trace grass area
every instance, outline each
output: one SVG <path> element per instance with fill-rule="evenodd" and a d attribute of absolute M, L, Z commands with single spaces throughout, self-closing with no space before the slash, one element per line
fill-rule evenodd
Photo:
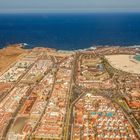
<path fill-rule="evenodd" d="M 129 107 L 125 101 L 121 100 L 118 99 L 117 101 L 124 109 L 129 110 Z"/>

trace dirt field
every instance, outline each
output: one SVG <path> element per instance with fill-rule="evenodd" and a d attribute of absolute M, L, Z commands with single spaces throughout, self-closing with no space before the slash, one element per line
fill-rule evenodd
<path fill-rule="evenodd" d="M 4 70 L 15 61 L 18 59 L 21 54 L 25 54 L 27 51 L 25 49 L 21 48 L 21 46 L 17 44 L 13 45 L 7 47 L 0 50 L 0 73 Z"/>

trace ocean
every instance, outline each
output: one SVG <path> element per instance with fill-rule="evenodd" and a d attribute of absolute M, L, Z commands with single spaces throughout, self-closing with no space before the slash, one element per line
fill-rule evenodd
<path fill-rule="evenodd" d="M 106 45 L 113 46 L 111 45 L 118 46 L 127 46 L 140 45 L 140 13 L 93 13 L 81 14 L 83 13 L 77 14 L 50 14 L 45 14 L 0 14 L 0 48 L 2 48 L 9 44 L 18 43 L 28 43 L 28 48 L 39 47 L 47 47 L 54 48 L 62 50 L 72 50 L 83 49 L 88 48 L 92 46 Z"/>

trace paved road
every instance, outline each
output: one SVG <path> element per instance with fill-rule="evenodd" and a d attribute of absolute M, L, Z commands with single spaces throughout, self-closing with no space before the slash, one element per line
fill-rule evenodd
<path fill-rule="evenodd" d="M 20 76 L 20 78 L 15 82 L 10 82 L 14 84 L 10 90 L 5 94 L 3 94 L 5 95 L 0 98 L 0 102 L 2 102 L 8 95 L 15 87 L 16 86 L 20 83 L 22 79 L 30 70 L 34 65 L 40 58 L 40 56 L 38 59 L 29 66 L 25 73 L 24 72 L 22 76 Z"/>
<path fill-rule="evenodd" d="M 122 110 L 124 114 L 128 120 L 130 124 L 131 124 L 135 131 L 139 139 L 140 139 L 140 128 L 137 121 L 136 120 L 133 115 L 130 115 L 128 111 L 124 108 L 117 102 L 113 99 L 116 97 L 113 98 L 109 96 L 111 95 L 107 93 L 107 91 L 102 92 L 104 91 L 97 91 L 93 94 L 99 96 L 102 96 L 112 101 L 112 103 L 116 103 Z M 73 108 L 76 102 L 81 98 L 83 97 L 81 96 L 84 96 L 87 92 L 86 90 L 84 91 L 83 92 L 71 105 L 70 110 L 71 108 L 71 114 L 70 112 L 71 116 L 70 119 L 70 123 L 68 124 L 73 124 Z M 70 133 L 68 135 L 68 140 L 71 140 L 71 135 L 72 137 L 71 131 L 72 127 L 71 129 L 72 125 L 69 125 L 69 131 Z"/>
<path fill-rule="evenodd" d="M 28 136 L 29 140 L 32 139 L 33 135 L 33 133 L 34 133 L 42 118 L 45 113 L 50 100 L 54 87 L 56 79 L 56 76 L 57 70 L 56 70 L 53 75 L 54 75 L 54 80 L 52 88 L 49 94 L 49 98 L 48 100 L 46 96 L 46 100 L 47 100 L 45 107 L 40 116 L 35 126 L 32 131 Z"/>
<path fill-rule="evenodd" d="M 2 140 L 5 140 L 7 136 L 7 134 L 11 128 L 11 127 L 16 119 L 17 114 L 18 116 L 19 111 L 24 104 L 27 99 L 30 95 L 32 91 L 34 88 L 35 87 L 37 86 L 44 77 L 44 75 L 39 81 L 31 85 L 30 86 L 30 87 L 26 94 L 26 98 L 25 96 L 22 101 L 19 105 L 16 110 L 13 114 L 11 119 L 8 123 L 6 127 L 4 132 L 3 133 Z M 28 72 L 27 70 L 26 73 L 27 75 L 27 71 L 28 73 L 29 71 L 36 62 L 40 59 L 40 57 L 43 57 L 41 56 L 32 64 L 32 66 L 30 66 L 29 70 L 28 68 Z M 17 82 L 17 84 L 21 82 L 19 81 L 24 77 L 25 73 Z M 46 71 L 49 72 L 49 70 Z M 51 68 L 50 69 L 51 71 Z"/>
<path fill-rule="evenodd" d="M 69 88 L 68 95 L 69 95 L 67 107 L 66 118 L 65 122 L 65 126 L 63 130 L 63 134 L 64 134 L 63 140 L 67 140 L 68 139 L 69 131 L 69 125 L 71 117 L 70 116 L 71 110 L 70 103 L 71 105 L 72 93 L 72 89 L 74 81 L 72 80 L 74 80 L 75 72 L 75 68 L 77 59 L 77 55 L 75 55 L 73 60 L 72 67 L 71 76 Z"/>

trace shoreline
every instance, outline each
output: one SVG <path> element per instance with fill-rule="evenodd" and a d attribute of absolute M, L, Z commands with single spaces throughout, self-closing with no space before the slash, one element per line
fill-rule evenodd
<path fill-rule="evenodd" d="M 12 53 L 14 47 L 14 51 L 16 47 L 17 51 L 19 49 L 21 51 L 25 51 L 29 52 L 27 51 L 38 50 L 47 50 L 49 52 L 57 53 L 72 54 L 78 52 L 94 51 L 96 51 L 104 49 L 109 49 L 113 48 L 120 49 L 118 48 L 123 49 L 134 49 L 139 50 L 139 53 L 134 55 L 139 55 L 140 53 L 140 45 L 128 46 L 111 46 L 107 45 L 103 46 L 93 46 L 83 49 L 69 50 L 65 50 L 53 48 L 41 46 L 35 46 L 31 48 L 27 46 L 31 46 L 29 44 L 25 43 L 16 43 L 18 44 L 13 44 L 6 46 L 2 48 L 0 48 L 0 52 L 1 51 L 5 50 L 10 49 Z"/>
<path fill-rule="evenodd" d="M 113 67 L 119 70 L 120 69 L 127 72 L 132 73 L 140 74 L 140 73 L 137 69 L 139 68 L 140 70 L 140 67 L 135 66 L 138 62 L 138 65 L 140 61 L 139 61 L 134 58 L 136 54 L 139 54 L 140 52 L 140 45 L 136 46 L 121 47 L 119 46 L 101 46 L 91 47 L 84 49 L 75 50 L 71 51 L 67 50 L 60 50 L 52 48 L 46 47 L 36 47 L 27 49 L 28 44 L 22 43 L 18 44 L 16 44 L 10 45 L 2 49 L 0 49 L 0 53 L 2 54 L 0 58 L 0 71 L 2 71 L 2 70 L 13 62 L 11 59 L 11 58 L 15 61 L 16 58 L 23 54 L 27 53 L 31 51 L 42 52 L 40 51 L 45 51 L 49 54 L 48 55 L 59 57 L 66 57 L 73 54 L 78 52 L 80 53 L 93 52 L 93 51 L 102 57 L 102 56 L 106 58 L 106 56 L 109 56 L 111 58 L 107 60 Z M 117 58 L 116 61 L 114 58 L 115 55 L 118 56 L 124 55 L 125 57 L 121 58 Z M 133 59 L 131 56 L 131 62 L 129 58 L 129 61 L 128 63 L 127 59 L 128 60 L 126 57 L 132 55 L 133 55 Z M 124 60 L 123 64 L 125 65 L 121 66 L 121 60 Z M 6 59 L 8 64 L 3 64 L 3 63 Z M 112 62 L 113 61 L 114 61 L 113 63 L 116 63 L 117 60 L 117 65 L 112 64 Z M 129 68 L 126 68 L 130 66 L 133 69 Z M 132 65 L 129 65 L 129 63 L 130 62 Z M 111 50 L 113 51 L 110 51 Z M 136 53 L 137 52 L 139 53 Z M 134 64 L 135 62 L 135 65 Z"/>
<path fill-rule="evenodd" d="M 75 52 L 87 51 L 103 48 L 113 48 L 111 47 L 116 48 L 140 48 L 140 45 L 135 45 L 125 46 L 111 45 L 96 45 L 94 46 L 93 44 L 93 46 L 81 49 L 80 48 L 78 49 L 73 50 L 72 48 L 72 50 L 68 50 L 62 49 L 54 48 L 43 46 L 35 46 L 25 43 L 17 43 L 15 44 L 9 44 L 9 45 L 2 48 L 0 48 L 0 50 L 1 50 L 10 46 L 17 45 L 19 45 L 19 49 L 20 48 L 27 50 L 31 50 L 36 48 L 40 48 L 53 50 L 63 52 L 70 52 L 74 53 Z M 33 47 L 28 47 L 31 46 Z"/>

